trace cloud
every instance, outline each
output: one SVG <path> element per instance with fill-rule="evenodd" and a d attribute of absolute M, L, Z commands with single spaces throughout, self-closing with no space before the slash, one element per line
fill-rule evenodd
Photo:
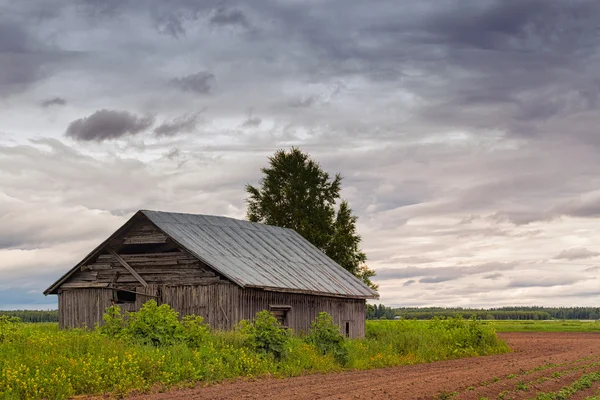
<path fill-rule="evenodd" d="M 591 251 L 585 248 L 573 248 L 564 250 L 554 257 L 554 259 L 574 260 L 579 259 L 585 259 L 595 257 L 600 255 L 600 253 Z"/>
<path fill-rule="evenodd" d="M 242 125 L 242 127 L 246 128 L 250 128 L 254 127 L 255 128 L 260 126 L 262 122 L 262 120 L 260 117 L 256 116 L 249 115 Z"/>
<path fill-rule="evenodd" d="M 129 112 L 125 111 L 103 109 L 93 113 L 90 116 L 78 119 L 70 123 L 65 133 L 67 136 L 79 141 L 100 141 L 116 139 L 125 136 L 138 134 L 150 128 L 154 123 L 154 116 L 149 116 L 139 117 Z"/>
<path fill-rule="evenodd" d="M 420 279 L 418 283 L 439 283 L 454 280 L 459 278 L 461 276 L 446 275 L 448 276 L 439 276 L 425 277 Z"/>
<path fill-rule="evenodd" d="M 30 249 L 60 246 L 72 254 L 79 233 L 83 239 L 101 235 L 80 225 L 106 226 L 97 214 L 123 218 L 141 207 L 244 216 L 243 185 L 260 179 L 260 169 L 275 150 L 297 145 L 312 155 L 328 172 L 344 174 L 343 193 L 359 217 L 358 226 L 371 266 L 377 270 L 383 303 L 454 305 L 536 304 L 537 299 L 556 304 L 593 304 L 594 281 L 579 281 L 569 286 L 519 288 L 500 285 L 520 277 L 560 275 L 571 269 L 595 277 L 578 259 L 552 259 L 562 250 L 581 245 L 594 252 L 600 248 L 597 220 L 600 215 L 600 165 L 598 161 L 600 112 L 600 43 L 597 39 L 600 3 L 594 1 L 484 0 L 407 2 L 401 9 L 392 2 L 333 1 L 304 4 L 269 0 L 213 2 L 148 0 L 141 9 L 137 1 L 49 0 L 42 2 L 3 2 L 0 20 L 0 192 L 13 200 L 0 200 L 0 216 L 14 224 L 23 217 L 23 228 L 0 232 L 0 242 L 11 254 L 28 249 L 35 269 L 46 270 L 52 257 Z M 133 115 L 115 128 L 81 130 L 97 143 L 90 147 L 79 137 L 68 146 L 58 143 L 69 123 L 104 107 Z M 69 102 L 59 113 L 39 112 L 39 102 L 59 95 Z M 200 134 L 184 134 L 194 130 L 193 117 L 185 112 L 210 106 L 210 121 L 196 120 Z M 134 134 L 147 109 L 158 117 L 156 123 Z M 512 269 L 469 269 L 489 263 L 515 265 Z M 60 230 L 57 220 L 80 221 Z M 248 113 L 248 109 L 260 110 L 260 118 Z M 421 279 L 439 283 L 415 284 Z"/>
<path fill-rule="evenodd" d="M 50 98 L 41 102 L 41 106 L 45 108 L 53 106 L 62 106 L 66 105 L 67 101 L 65 99 L 58 97 L 53 97 L 55 98 Z"/>
<path fill-rule="evenodd" d="M 236 25 L 241 26 L 247 28 L 249 24 L 245 14 L 241 10 L 237 9 L 228 9 L 224 7 L 217 7 L 214 11 L 210 18 L 210 23 L 216 25 Z"/>
<path fill-rule="evenodd" d="M 417 282 L 415 281 L 417 280 L 411 279 L 406 281 L 405 281 L 402 286 L 405 286 L 403 287 L 409 286 Z"/>
<path fill-rule="evenodd" d="M 208 94 L 212 92 L 214 88 L 215 82 L 215 75 L 209 72 L 204 71 L 178 78 L 171 79 L 171 82 L 174 86 L 184 91 L 191 92 L 198 94 Z"/>
<path fill-rule="evenodd" d="M 494 274 L 490 274 L 483 276 L 483 279 L 496 280 L 504 276 L 500 273 L 492 273 Z"/>
<path fill-rule="evenodd" d="M 550 277 L 536 276 L 531 277 L 518 277 L 510 280 L 507 287 L 512 288 L 544 287 L 549 287 L 571 285 L 587 278 L 567 276 L 558 276 Z"/>
<path fill-rule="evenodd" d="M 200 114 L 201 113 L 191 113 L 189 114 L 185 114 L 170 121 L 165 121 L 154 129 L 154 134 L 159 137 L 164 136 L 174 136 L 183 133 L 188 133 L 194 131 L 196 128 Z"/>
<path fill-rule="evenodd" d="M 516 267 L 516 263 L 487 263 L 478 265 L 464 266 L 442 267 L 415 267 L 393 268 L 381 269 L 377 271 L 377 281 L 384 280 L 420 277 L 424 277 L 418 282 L 425 283 L 437 283 L 461 278 L 467 276 L 480 274 L 488 272 L 512 270 Z"/>
<path fill-rule="evenodd" d="M 584 272 L 591 272 L 595 273 L 600 271 L 600 267 L 598 266 L 592 266 L 594 267 L 589 267 L 585 269 L 584 268 Z"/>
<path fill-rule="evenodd" d="M 8 94 L 26 87 L 40 79 L 42 74 L 41 67 L 52 57 L 48 54 L 39 53 L 34 50 L 40 45 L 31 34 L 21 25 L 16 22 L 6 19 L 5 15 L 0 15 L 0 96 Z"/>

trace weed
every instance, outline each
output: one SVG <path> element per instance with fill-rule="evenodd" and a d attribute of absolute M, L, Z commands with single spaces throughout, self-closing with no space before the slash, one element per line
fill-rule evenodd
<path fill-rule="evenodd" d="M 458 392 L 446 392 L 444 391 L 442 392 L 436 396 L 434 397 L 437 399 L 444 400 L 448 400 L 458 395 Z"/>
<path fill-rule="evenodd" d="M 529 386 L 523 381 L 519 381 L 516 386 L 516 391 L 527 391 L 529 390 Z"/>

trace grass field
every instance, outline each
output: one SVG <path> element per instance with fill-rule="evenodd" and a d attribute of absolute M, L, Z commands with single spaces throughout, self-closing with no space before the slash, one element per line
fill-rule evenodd
<path fill-rule="evenodd" d="M 529 321 L 524 320 L 518 321 L 504 320 L 502 321 L 483 321 L 482 323 L 493 328 L 498 332 L 600 332 L 600 321 L 557 320 Z"/>
<path fill-rule="evenodd" d="M 59 331 L 55 323 L 31 324 L 0 321 L 0 399 L 63 399 L 74 395 L 110 393 L 120 395 L 135 391 L 147 391 L 153 388 L 163 388 L 242 377 L 278 376 L 282 377 L 350 369 L 366 369 L 480 355 L 509 352 L 505 343 L 498 339 L 493 329 L 480 322 L 457 319 L 430 321 L 379 321 L 367 323 L 367 338 L 360 340 L 347 340 L 340 337 L 336 327 L 333 341 L 327 339 L 327 326 L 316 336 L 279 336 L 280 329 L 254 327 L 233 332 L 211 332 L 199 324 L 178 325 L 177 318 L 167 322 L 152 314 L 131 330 L 135 334 L 128 336 L 123 328 L 112 337 L 105 332 L 76 330 Z M 168 344 L 159 344 L 164 331 L 169 328 L 174 334 L 162 337 L 169 339 Z"/>

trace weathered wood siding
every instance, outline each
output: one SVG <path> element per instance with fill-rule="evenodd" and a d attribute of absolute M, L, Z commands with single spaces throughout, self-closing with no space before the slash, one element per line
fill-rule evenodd
<path fill-rule="evenodd" d="M 350 299 L 291 293 L 274 292 L 248 288 L 248 289 L 238 289 L 240 306 L 239 319 L 252 319 L 257 312 L 267 309 L 272 305 L 280 305 L 292 306 L 287 313 L 286 325 L 296 332 L 307 332 L 310 327 L 311 322 L 315 319 L 319 312 L 327 312 L 333 317 L 333 321 L 340 326 L 340 330 L 345 334 L 345 323 L 349 322 L 349 336 L 353 338 L 360 338 L 365 336 L 365 300 L 359 299 Z"/>
<path fill-rule="evenodd" d="M 182 315 L 194 314 L 203 317 L 206 323 L 216 329 L 227 330 L 232 328 L 240 320 L 238 311 L 239 309 L 239 301 L 237 296 L 238 286 L 223 280 L 221 283 L 187 286 L 165 286 L 160 289 L 161 295 L 160 299 L 161 303 L 167 303 Z"/>
<path fill-rule="evenodd" d="M 147 283 L 191 284 L 195 283 L 214 282 L 220 280 L 216 274 L 191 255 L 183 252 L 170 252 L 166 253 L 134 254 L 119 254 Z M 62 285 L 68 288 L 70 283 L 104 283 L 122 286 L 134 286 L 139 285 L 138 280 L 110 254 L 101 254 L 94 262 L 84 265 Z"/>
<path fill-rule="evenodd" d="M 353 338 L 365 337 L 365 300 L 360 300 L 290 293 L 271 292 L 258 289 L 243 289 L 231 283 L 223 281 L 218 283 L 195 285 L 150 285 L 146 288 L 139 286 L 132 289 L 140 293 L 146 293 L 153 297 L 137 295 L 135 303 L 119 304 L 123 311 L 138 311 L 147 300 L 154 299 L 160 304 L 168 304 L 183 316 L 191 314 L 202 316 L 212 328 L 224 330 L 232 329 L 235 324 L 243 319 L 253 319 L 257 312 L 270 309 L 270 306 L 290 306 L 286 319 L 286 325 L 296 332 L 306 332 L 319 312 L 325 311 L 333 317 L 334 322 L 340 326 L 340 331 L 344 334 L 348 322 L 349 336 Z M 59 294 L 59 326 L 63 328 L 84 327 L 93 327 L 97 324 L 103 324 L 102 316 L 106 308 L 115 303 L 114 290 L 102 288 L 74 289 L 62 290 Z"/>
<path fill-rule="evenodd" d="M 105 289 L 75 289 L 71 290 L 61 290 L 58 296 L 59 318 L 59 329 L 68 328 L 83 327 L 92 328 L 97 324 L 102 323 L 102 317 L 106 309 L 112 305 L 111 301 L 113 294 L 111 290 Z"/>

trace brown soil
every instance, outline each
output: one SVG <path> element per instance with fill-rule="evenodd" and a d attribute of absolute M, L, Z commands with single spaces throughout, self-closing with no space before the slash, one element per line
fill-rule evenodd
<path fill-rule="evenodd" d="M 570 384 L 585 373 L 600 371 L 600 334 L 592 333 L 502 333 L 501 337 L 506 340 L 514 351 L 508 354 L 364 371 L 353 371 L 334 374 L 314 375 L 283 379 L 266 378 L 253 381 L 242 381 L 134 397 L 139 400 L 172 399 L 364 399 L 372 400 L 383 399 L 498 399 L 525 399 L 535 397 L 535 393 L 556 391 Z M 588 396 L 597 392 L 599 386 L 595 385 L 593 390 L 585 391 Z"/>

